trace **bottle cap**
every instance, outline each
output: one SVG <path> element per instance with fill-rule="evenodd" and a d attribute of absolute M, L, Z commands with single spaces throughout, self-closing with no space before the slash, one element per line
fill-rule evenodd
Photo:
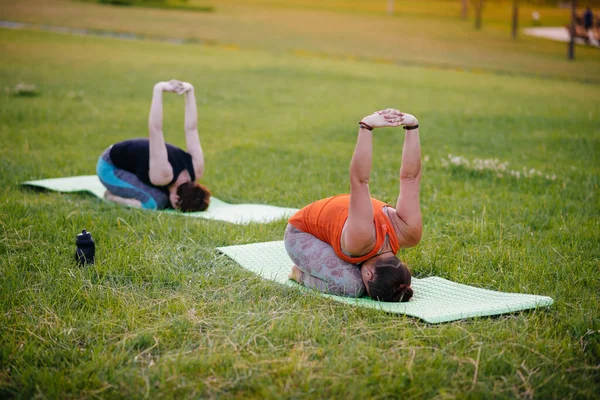
<path fill-rule="evenodd" d="M 76 236 L 79 238 L 85 240 L 89 240 L 91 238 L 91 234 L 84 229 L 83 229 L 81 233 Z"/>
<path fill-rule="evenodd" d="M 91 234 L 84 229 L 83 229 L 81 233 L 77 235 L 76 240 L 77 243 L 85 243 L 90 242 L 92 241 L 92 237 Z"/>

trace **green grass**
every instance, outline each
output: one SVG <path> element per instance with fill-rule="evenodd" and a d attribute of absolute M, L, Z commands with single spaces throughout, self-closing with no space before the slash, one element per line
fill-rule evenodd
<path fill-rule="evenodd" d="M 0 30 L 0 89 L 0 193 L 0 397 L 93 398 L 232 398 L 594 398 L 600 389 L 599 198 L 600 110 L 597 85 L 525 76 L 508 76 L 300 56 L 272 51 L 128 41 Z M 207 168 L 204 181 L 219 198 L 229 202 L 255 202 L 300 207 L 316 199 L 348 190 L 348 166 L 355 140 L 357 120 L 373 110 L 393 105 L 420 118 L 424 163 L 422 194 L 425 230 L 421 245 L 400 254 L 418 277 L 434 275 L 484 288 L 552 296 L 556 304 L 546 309 L 432 326 L 410 318 L 350 307 L 258 279 L 215 251 L 218 246 L 282 239 L 285 221 L 244 226 L 144 212 L 105 204 L 89 196 L 39 192 L 18 186 L 26 180 L 93 173 L 97 157 L 110 143 L 145 134 L 152 84 L 173 77 L 191 81 L 196 87 Z M 403 130 L 377 131 L 371 189 L 375 198 L 395 202 Z M 542 170 L 543 177 L 525 178 L 446 163 L 449 154 L 466 158 L 497 159 L 508 162 L 508 170 Z M 168 141 L 183 147 L 183 99 L 166 95 L 164 132 Z M 83 228 L 90 230 L 97 244 L 97 264 L 80 269 L 72 263 L 75 235 Z M 37 85 L 38 97 L 19 97 L 9 93 L 20 82 Z"/>
<path fill-rule="evenodd" d="M 486 3 L 483 31 L 476 31 L 472 20 L 460 20 L 460 0 L 444 1 L 440 0 L 396 1 L 398 13 L 389 17 L 385 12 L 385 0 L 369 2 L 362 0 L 341 1 L 337 0 L 262 0 L 255 2 L 236 0 L 222 0 L 215 4 L 215 12 L 207 13 L 110 6 L 67 0 L 24 0 L 18 1 L 0 0 L 0 14 L 4 20 L 139 34 L 156 37 L 171 37 L 191 41 L 231 45 L 248 49 L 261 49 L 276 53 L 294 53 L 315 58 L 324 57 L 361 58 L 384 63 L 394 63 L 450 69 L 466 69 L 478 71 L 494 71 L 512 75 L 545 76 L 600 84 L 600 51 L 595 48 L 577 46 L 575 62 L 567 60 L 567 44 L 521 35 L 516 41 L 511 38 L 510 29 L 511 3 L 507 1 Z M 537 5 L 544 25 L 563 26 L 569 22 L 569 10 Z M 530 16 L 534 6 L 524 2 L 521 8 L 521 27 L 531 26 Z M 208 4 L 202 1 L 190 1 L 190 5 Z"/>

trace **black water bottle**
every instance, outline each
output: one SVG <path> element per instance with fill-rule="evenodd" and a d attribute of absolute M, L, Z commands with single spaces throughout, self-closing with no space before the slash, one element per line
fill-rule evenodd
<path fill-rule="evenodd" d="M 77 235 L 76 239 L 76 243 L 77 249 L 76 248 L 75 258 L 78 264 L 82 266 L 85 264 L 93 264 L 95 255 L 95 245 L 93 240 L 91 234 L 84 229 L 81 233 Z"/>

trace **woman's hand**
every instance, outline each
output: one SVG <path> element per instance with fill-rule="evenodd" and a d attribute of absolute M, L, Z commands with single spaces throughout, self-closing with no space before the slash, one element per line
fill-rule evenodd
<path fill-rule="evenodd" d="M 175 89 L 172 91 L 180 95 L 185 93 L 189 91 L 193 91 L 193 85 L 190 83 L 177 80 L 172 80 L 167 83 L 170 85 Z"/>
<path fill-rule="evenodd" d="M 387 113 L 383 113 L 383 111 L 378 111 L 374 113 L 363 118 L 361 121 L 367 125 L 372 128 L 395 127 L 400 126 L 400 117 L 396 116 L 391 116 L 393 115 Z"/>
<path fill-rule="evenodd" d="M 178 80 L 179 84 L 178 88 L 176 92 L 176 93 L 180 95 L 190 91 L 193 91 L 194 89 L 193 85 L 191 83 L 187 82 L 179 82 Z"/>
<path fill-rule="evenodd" d="M 154 88 L 155 90 L 159 90 L 162 92 L 176 92 L 181 83 L 180 81 L 172 80 L 168 82 L 159 82 L 155 84 Z"/>
<path fill-rule="evenodd" d="M 189 91 L 193 90 L 193 85 L 188 82 L 184 82 L 177 80 L 171 80 L 168 82 L 159 82 L 155 85 L 155 89 L 160 90 L 164 92 L 173 92 L 181 95 Z"/>
<path fill-rule="evenodd" d="M 395 122 L 399 121 L 400 125 L 407 126 L 411 126 L 418 125 L 418 121 L 413 115 L 405 113 L 400 112 L 399 110 L 388 108 L 388 109 L 376 112 L 381 115 L 382 115 L 387 119 Z"/>
<path fill-rule="evenodd" d="M 418 122 L 416 118 L 410 114 L 403 113 L 395 109 L 388 108 L 384 110 L 378 111 L 362 119 L 361 121 L 373 128 L 392 127 L 396 127 L 404 125 L 411 126 L 418 124 Z"/>

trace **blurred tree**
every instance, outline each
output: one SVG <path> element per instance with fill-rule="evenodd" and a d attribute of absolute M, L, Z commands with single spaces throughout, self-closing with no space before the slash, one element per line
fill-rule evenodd
<path fill-rule="evenodd" d="M 484 0 L 475 0 L 475 14 L 476 12 L 475 19 L 475 28 L 478 30 L 482 29 L 481 28 L 481 17 L 483 6 Z"/>
<path fill-rule="evenodd" d="M 513 0 L 513 5 L 512 26 L 512 35 L 513 39 L 517 39 L 518 29 L 518 16 L 519 0 Z"/>
<path fill-rule="evenodd" d="M 572 0 L 571 3 L 571 12 L 570 35 L 570 39 L 568 45 L 568 59 L 570 60 L 574 60 L 575 56 L 574 55 L 574 48 L 576 17 L 576 0 Z"/>

